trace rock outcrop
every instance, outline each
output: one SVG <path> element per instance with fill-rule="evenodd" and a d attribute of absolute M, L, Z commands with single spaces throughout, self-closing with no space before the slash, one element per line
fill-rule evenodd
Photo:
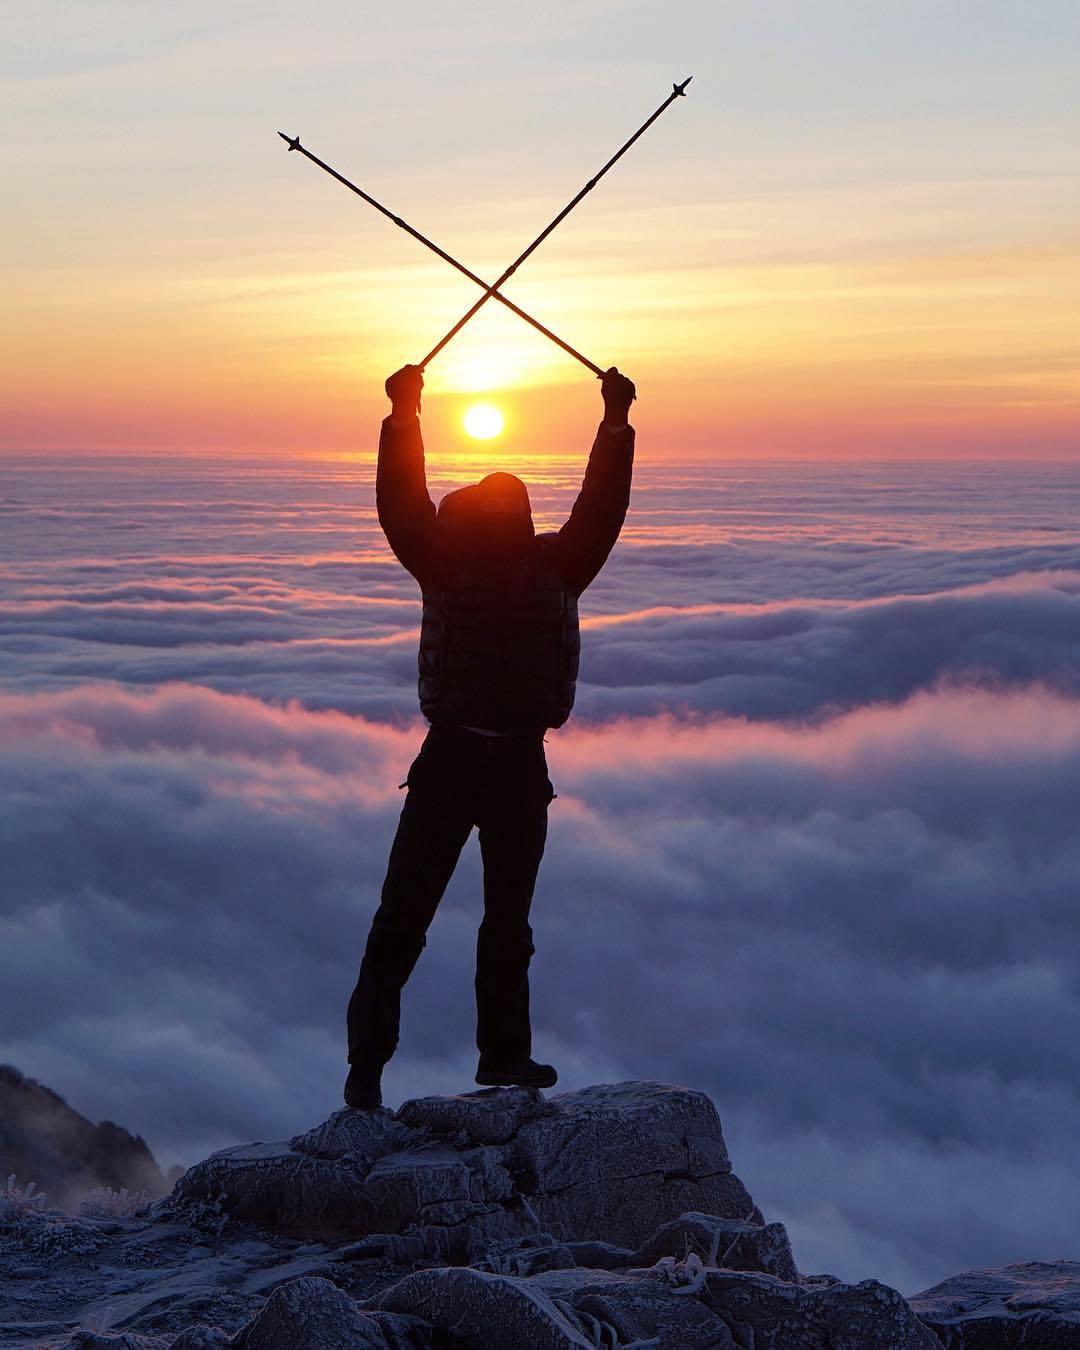
<path fill-rule="evenodd" d="M 1080 1343 L 1080 1262 L 1063 1260 L 1055 1262 L 1027 1262 L 954 1276 L 913 1297 L 910 1302 L 922 1320 L 933 1328 L 946 1350 L 1074 1350 Z"/>
<path fill-rule="evenodd" d="M 767 1223 L 731 1167 L 715 1107 L 701 1093 L 656 1083 L 622 1083 L 544 1097 L 532 1090 L 500 1089 L 409 1101 L 397 1113 L 343 1111 L 291 1140 L 226 1149 L 194 1167 L 144 1217 L 107 1221 L 0 1209 L 0 1344 L 90 1350 L 467 1350 L 615 1350 L 919 1350 L 1076 1345 L 1074 1268 L 1022 1267 L 949 1281 L 911 1302 L 874 1279 L 855 1284 L 798 1272 L 783 1224 Z"/>
<path fill-rule="evenodd" d="M 109 1120 L 95 1124 L 78 1113 L 54 1092 L 9 1065 L 0 1065 L 0 1181 L 12 1173 L 23 1183 L 32 1181 L 57 1206 L 76 1210 L 80 1199 L 96 1188 L 107 1187 L 113 1190 L 145 1191 L 157 1197 L 167 1189 L 166 1181 L 144 1140 Z"/>
<path fill-rule="evenodd" d="M 489 1242 L 543 1230 L 563 1241 L 594 1239 L 634 1249 L 669 1218 L 691 1210 L 761 1226 L 763 1218 L 732 1169 L 714 1106 L 704 1094 L 665 1085 L 634 1083 L 593 1087 L 544 1099 L 537 1089 L 490 1089 L 470 1095 L 409 1100 L 396 1115 L 342 1110 L 317 1129 L 281 1144 L 259 1144 L 226 1150 L 191 1169 L 177 1185 L 178 1200 L 216 1203 L 236 1218 L 298 1237 L 337 1240 L 371 1235 L 408 1235 L 408 1252 L 465 1262 L 483 1254 Z"/>

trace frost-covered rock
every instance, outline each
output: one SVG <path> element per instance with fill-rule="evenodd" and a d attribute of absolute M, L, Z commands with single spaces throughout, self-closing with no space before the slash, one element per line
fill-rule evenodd
<path fill-rule="evenodd" d="M 224 1350 L 232 1345 L 232 1337 L 219 1327 L 209 1326 L 199 1324 L 186 1329 L 169 1343 L 168 1350 Z"/>
<path fill-rule="evenodd" d="M 706 1271 L 703 1301 L 719 1315 L 735 1336 L 734 1345 L 804 1350 L 871 1350 L 941 1350 L 937 1338 L 916 1316 L 909 1304 L 897 1291 L 872 1279 L 852 1285 L 841 1282 L 788 1283 L 757 1272 Z"/>
<path fill-rule="evenodd" d="M 652 1264 L 666 1256 L 684 1258 L 694 1252 L 706 1267 L 712 1266 L 771 1274 L 783 1280 L 794 1281 L 798 1276 L 784 1224 L 774 1223 L 763 1225 L 723 1219 L 711 1214 L 687 1213 L 661 1226 L 634 1255 L 628 1264 L 640 1266 Z"/>
<path fill-rule="evenodd" d="M 493 1345 L 512 1350 L 578 1350 L 582 1347 L 648 1345 L 663 1350 L 844 1350 L 941 1350 L 938 1341 L 897 1292 L 874 1281 L 807 1286 L 755 1272 L 708 1270 L 691 1261 L 690 1278 L 683 1282 L 670 1264 L 648 1271 L 617 1272 L 582 1269 L 551 1271 L 524 1278 L 488 1273 L 468 1268 L 429 1269 L 413 1273 L 379 1295 L 374 1306 L 419 1317 L 463 1350 L 485 1350 Z"/>
<path fill-rule="evenodd" d="M 1063 1260 L 1055 1262 L 1029 1262 L 956 1275 L 912 1297 L 911 1305 L 949 1350 L 1060 1350 L 1073 1350 L 1080 1345 L 1080 1262 Z"/>
<path fill-rule="evenodd" d="M 408 1276 L 379 1297 L 378 1307 L 417 1316 L 432 1326 L 438 1338 L 453 1336 L 458 1347 L 527 1347 L 531 1350 L 586 1350 L 598 1342 L 586 1338 L 575 1315 L 562 1308 L 533 1281 L 494 1274 L 465 1267 L 420 1271 Z"/>
<path fill-rule="evenodd" d="M 715 1107 L 704 1094 L 655 1082 L 596 1086 L 544 1099 L 535 1089 L 502 1089 L 409 1101 L 396 1113 L 339 1111 L 320 1127 L 286 1142 L 247 1145 L 222 1151 L 187 1172 L 173 1192 L 176 1203 L 214 1204 L 224 1214 L 284 1233 L 328 1240 L 423 1230 L 432 1254 L 467 1260 L 488 1241 L 545 1229 L 560 1241 L 597 1240 L 635 1248 L 662 1223 L 690 1210 L 760 1225 L 763 1218 L 731 1167 Z"/>
<path fill-rule="evenodd" d="M 438 1096 L 412 1099 L 405 1102 L 395 1115 L 397 1120 L 411 1127 L 431 1130 L 464 1146 L 483 1144 L 503 1144 L 511 1140 L 524 1123 L 549 1115 L 549 1102 L 534 1088 L 503 1088 L 450 1096 Z"/>
<path fill-rule="evenodd" d="M 378 1322 L 360 1310 L 355 1301 L 329 1281 L 318 1277 L 302 1277 L 282 1285 L 272 1294 L 258 1314 L 238 1334 L 234 1343 L 240 1350 L 296 1350 L 300 1347 L 316 1347 L 320 1350 L 389 1350 L 389 1344 Z"/>

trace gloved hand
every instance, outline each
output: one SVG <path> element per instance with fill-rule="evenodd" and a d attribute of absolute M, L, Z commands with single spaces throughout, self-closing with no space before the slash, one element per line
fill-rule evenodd
<path fill-rule="evenodd" d="M 407 418 L 419 413 L 421 401 L 421 391 L 423 387 L 423 374 L 421 368 L 415 365 L 406 365 L 387 378 L 385 385 L 386 392 L 393 405 L 393 417 L 398 418 Z"/>
<path fill-rule="evenodd" d="M 615 367 L 610 367 L 601 378 L 601 390 L 605 407 L 604 420 L 610 425 L 619 426 L 626 425 L 630 405 L 636 397 L 636 390 L 632 381 L 620 373 Z"/>

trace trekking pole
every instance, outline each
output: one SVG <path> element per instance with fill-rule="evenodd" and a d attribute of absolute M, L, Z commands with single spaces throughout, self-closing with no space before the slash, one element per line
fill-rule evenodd
<path fill-rule="evenodd" d="M 300 143 L 299 137 L 290 137 L 279 131 L 291 151 L 297 150 L 441 258 L 485 291 L 484 300 L 493 297 L 598 376 L 604 374 L 601 368 L 499 292 L 497 286 L 491 286 L 439 246 L 311 152 Z"/>
<path fill-rule="evenodd" d="M 444 336 L 418 365 L 422 371 L 484 304 L 497 293 L 498 289 L 535 250 L 626 152 L 660 116 L 676 98 L 685 96 L 686 87 L 693 77 L 688 77 L 680 84 L 674 83 L 672 92 L 667 98 L 530 244 Z"/>

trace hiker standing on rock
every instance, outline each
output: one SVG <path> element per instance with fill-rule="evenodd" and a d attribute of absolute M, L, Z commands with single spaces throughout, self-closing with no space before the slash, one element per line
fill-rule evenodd
<path fill-rule="evenodd" d="M 579 649 L 577 599 L 601 569 L 619 534 L 628 508 L 635 434 L 627 419 L 636 388 L 613 367 L 601 377 L 604 414 L 591 451 L 583 484 L 566 524 L 556 533 L 535 535 L 526 485 L 512 474 L 495 473 L 445 496 L 436 509 L 427 492 L 419 410 L 423 381 L 420 366 L 405 366 L 385 381 L 393 412 L 381 423 L 376 492 L 379 519 L 394 554 L 420 584 L 424 599 L 419 654 L 419 697 L 430 728 L 407 777 L 407 793 L 347 1017 L 349 1070 L 344 1099 L 351 1108 L 381 1106 L 381 1072 L 398 1045 L 401 990 L 426 944 L 426 933 L 470 831 L 478 827 L 484 878 L 484 915 L 478 934 L 475 985 L 479 1084 L 551 1087 L 558 1079 L 554 1068 L 531 1059 L 528 968 L 534 950 L 528 913 L 546 838 L 548 806 L 554 795 L 544 752 L 544 732 L 565 723 L 573 706 Z"/>

